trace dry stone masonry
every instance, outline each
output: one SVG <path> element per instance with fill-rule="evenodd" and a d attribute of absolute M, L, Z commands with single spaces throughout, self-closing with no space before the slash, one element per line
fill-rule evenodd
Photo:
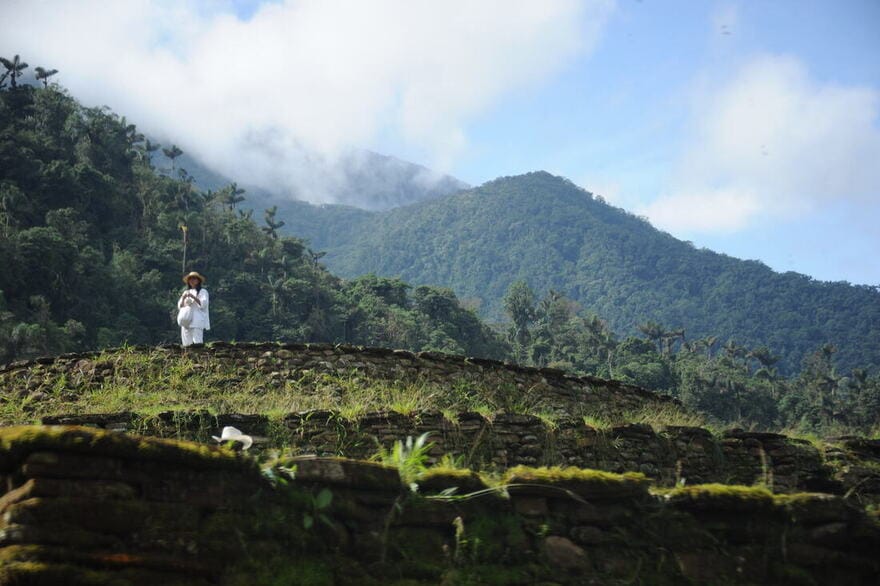
<path fill-rule="evenodd" d="M 447 453 L 476 470 L 502 470 L 518 465 L 541 466 L 574 466 L 614 472 L 640 471 L 662 487 L 712 482 L 765 486 L 776 492 L 817 491 L 848 496 L 863 504 L 880 504 L 880 441 L 848 437 L 817 444 L 777 434 L 731 430 L 718 435 L 697 427 L 667 426 L 656 431 L 648 425 L 632 424 L 597 430 L 569 413 L 588 412 L 625 413 L 644 406 L 662 408 L 674 401 L 638 388 L 591 377 L 574 377 L 557 370 L 526 368 L 499 362 L 439 354 L 314 344 L 215 344 L 185 351 L 175 346 L 160 348 L 158 360 L 170 366 L 183 355 L 205 370 L 221 362 L 228 370 L 231 385 L 255 369 L 281 382 L 315 371 L 342 375 L 355 372 L 366 378 L 391 381 L 427 381 L 450 389 L 463 382 L 489 393 L 494 389 L 528 396 L 547 413 L 558 413 L 551 420 L 519 413 L 372 412 L 353 417 L 330 411 L 312 411 L 272 417 L 250 414 L 171 411 L 148 417 L 129 412 L 43 417 L 42 423 L 83 425 L 163 437 L 205 441 L 229 424 L 257 437 L 257 447 L 292 448 L 296 453 L 369 459 L 380 445 L 387 448 L 397 441 L 429 432 L 434 462 Z M 0 367 L 0 387 L 13 396 L 47 392 L 61 380 L 74 391 L 122 375 L 125 363 L 105 358 L 114 352 L 71 354 Z M 149 354 L 155 359 L 156 348 L 126 349 L 127 353 Z"/>
<path fill-rule="evenodd" d="M 619 473 L 631 471 L 642 472 L 659 486 L 717 483 L 763 486 L 777 493 L 809 491 L 846 495 L 864 504 L 880 504 L 880 440 L 841 438 L 818 447 L 810 442 L 772 433 L 728 430 L 719 437 L 699 427 L 668 426 L 658 432 L 648 425 L 630 424 L 599 431 L 576 418 L 562 418 L 550 423 L 536 416 L 504 413 L 487 416 L 476 413 L 461 413 L 452 421 L 439 412 L 403 414 L 391 411 L 369 413 L 355 419 L 347 419 L 332 411 L 314 411 L 287 415 L 277 422 L 265 416 L 239 414 L 213 415 L 206 412 L 171 412 L 147 420 L 131 413 L 46 417 L 43 424 L 86 425 L 109 430 L 132 431 L 167 438 L 206 440 L 224 426 L 231 425 L 257 436 L 257 447 L 291 448 L 294 453 L 369 459 L 380 446 L 387 448 L 398 442 L 427 433 L 432 446 L 430 462 L 437 462 L 446 454 L 473 470 L 502 471 L 515 466 L 572 466 Z"/>
<path fill-rule="evenodd" d="M 6 427 L 0 433 L 0 585 L 117 584 L 141 585 L 274 584 L 619 584 L 876 584 L 880 530 L 876 522 L 838 496 L 804 494 L 777 496 L 758 488 L 699 485 L 658 493 L 649 493 L 649 481 L 639 473 L 616 474 L 578 470 L 518 467 L 509 471 L 501 488 L 489 491 L 469 473 L 450 471 L 427 475 L 418 494 L 403 486 L 395 470 L 371 463 L 337 458 L 299 458 L 261 473 L 253 460 L 224 448 L 75 427 Z M 431 496 L 451 487 L 464 488 L 459 496 Z"/>
<path fill-rule="evenodd" d="M 355 375 L 379 381 L 414 382 L 440 385 L 452 389 L 459 385 L 474 385 L 487 392 L 515 393 L 518 398 L 526 398 L 531 408 L 564 415 L 592 410 L 610 413 L 625 413 L 650 405 L 660 406 L 675 402 L 669 397 L 656 394 L 634 386 L 594 377 L 576 377 L 557 369 L 524 367 L 496 361 L 430 352 L 413 353 L 409 351 L 322 344 L 230 343 L 216 342 L 203 347 L 193 347 L 185 350 L 177 346 L 158 347 L 169 364 L 182 355 L 197 362 L 196 368 L 206 368 L 217 361 L 232 370 L 229 383 L 233 384 L 255 369 L 262 372 L 275 384 L 300 379 L 304 373 L 325 373 L 344 376 Z M 114 362 L 96 360 L 103 353 L 91 352 L 42 358 L 0 366 L 0 386 L 25 395 L 48 392 L 62 375 L 68 386 L 97 385 L 114 376 Z M 153 347 L 127 349 L 132 353 L 145 353 L 158 351 Z"/>
<path fill-rule="evenodd" d="M 623 414 L 673 405 L 674 400 L 611 381 L 464 357 L 340 346 L 218 343 L 202 348 L 125 349 L 170 369 L 184 355 L 195 373 L 224 367 L 224 384 L 237 385 L 254 371 L 278 386 L 311 373 L 352 374 L 381 382 L 426 382 L 447 389 L 471 388 L 524 402 L 541 417 L 511 409 L 494 412 L 385 411 L 351 414 L 321 410 L 276 415 L 178 410 L 148 415 L 129 412 L 46 416 L 39 426 L 0 427 L 0 585 L 348 584 L 413 586 L 432 584 L 670 584 L 877 584 L 879 573 L 880 440 L 848 437 L 813 443 L 777 434 L 730 430 L 719 435 L 697 427 L 627 424 L 598 429 L 587 424 L 583 413 Z M 111 353 L 68 354 L 0 367 L 0 400 L 36 402 L 122 380 L 137 390 L 139 374 Z M 433 467 L 416 479 L 416 492 L 394 470 L 366 460 L 382 445 L 429 433 L 432 464 L 447 455 L 468 468 Z M 249 456 L 216 446 L 209 437 L 230 424 L 257 437 Z M 285 456 L 260 467 L 270 448 L 284 448 Z M 492 487 L 474 469 L 493 473 Z"/>

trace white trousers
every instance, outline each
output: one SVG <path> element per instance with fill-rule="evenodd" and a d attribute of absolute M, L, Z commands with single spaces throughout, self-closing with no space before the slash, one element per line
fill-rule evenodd
<path fill-rule="evenodd" d="M 194 344 L 203 344 L 203 338 L 204 328 L 186 328 L 182 327 L 181 330 L 182 346 L 188 346 Z"/>

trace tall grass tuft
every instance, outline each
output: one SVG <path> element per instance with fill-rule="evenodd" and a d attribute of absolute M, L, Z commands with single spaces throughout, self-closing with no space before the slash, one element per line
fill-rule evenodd
<path fill-rule="evenodd" d="M 429 452 L 435 444 L 427 441 L 431 433 L 427 432 L 415 439 L 411 436 L 407 437 L 405 441 L 397 440 L 389 450 L 380 446 L 374 458 L 384 464 L 397 468 L 403 482 L 413 487 L 416 479 L 419 475 L 426 471 L 429 458 Z"/>

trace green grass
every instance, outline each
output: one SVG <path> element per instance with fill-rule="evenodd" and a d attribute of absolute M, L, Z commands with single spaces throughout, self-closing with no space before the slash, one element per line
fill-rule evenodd
<path fill-rule="evenodd" d="M 707 427 L 708 423 L 702 415 L 691 412 L 680 406 L 672 404 L 659 406 L 650 405 L 631 411 L 615 414 L 607 412 L 592 412 L 583 415 L 583 420 L 586 425 L 600 431 L 607 431 L 615 427 L 633 423 L 650 425 L 657 432 L 668 426 Z"/>
<path fill-rule="evenodd" d="M 598 431 L 603 432 L 608 431 L 616 425 L 621 425 L 625 422 L 600 414 L 587 414 L 582 417 L 584 422 L 588 427 L 592 427 Z"/>
<path fill-rule="evenodd" d="M 508 469 L 504 476 L 505 482 L 526 482 L 542 484 L 547 484 L 577 482 L 605 484 L 638 485 L 647 485 L 649 481 L 644 474 L 636 472 L 628 472 L 620 474 L 596 470 L 573 467 L 537 467 L 518 466 Z"/>
<path fill-rule="evenodd" d="M 427 464 L 429 457 L 429 453 L 434 444 L 429 441 L 430 434 L 426 432 L 415 439 L 409 435 L 405 441 L 397 440 L 389 450 L 380 446 L 374 458 L 385 465 L 397 468 L 402 481 L 407 484 L 413 483 L 419 475 L 427 471 Z"/>
<path fill-rule="evenodd" d="M 15 392 L 26 384 L 26 378 L 7 382 L 5 389 L 0 388 L 0 425 L 38 423 L 43 416 L 112 413 L 130 411 L 146 418 L 164 411 L 205 411 L 212 413 L 282 414 L 320 409 L 334 410 L 347 419 L 355 419 L 366 412 L 390 410 L 406 415 L 436 409 L 453 418 L 461 411 L 476 411 L 490 418 L 499 408 L 486 400 L 493 395 L 488 390 L 470 387 L 466 390 L 422 382 L 375 380 L 354 372 L 335 375 L 303 370 L 298 378 L 272 379 L 268 373 L 202 357 L 178 356 L 171 359 L 162 351 L 143 352 L 123 349 L 98 355 L 84 371 L 71 376 L 33 370 L 26 375 L 43 377 L 42 395 L 32 398 L 29 390 L 22 399 Z M 100 376 L 104 365 L 112 366 L 101 380 Z"/>
<path fill-rule="evenodd" d="M 773 494 L 766 488 L 757 486 L 751 487 L 747 486 L 710 483 L 667 489 L 656 489 L 655 494 L 661 494 L 670 500 L 708 501 L 722 499 L 733 499 L 751 501 L 773 502 Z"/>

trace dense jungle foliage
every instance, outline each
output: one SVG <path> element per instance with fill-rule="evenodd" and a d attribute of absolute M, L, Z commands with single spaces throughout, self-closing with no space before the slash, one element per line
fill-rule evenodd
<path fill-rule="evenodd" d="M 686 404 L 721 422 L 832 433 L 854 430 L 877 434 L 880 415 L 880 377 L 860 368 L 838 371 L 845 346 L 832 344 L 843 329 L 830 325 L 842 311 L 833 295 L 849 295 L 851 312 L 866 323 L 851 324 L 852 356 L 876 357 L 876 293 L 865 288 L 815 283 L 796 275 L 775 275 L 766 267 L 700 251 L 701 258 L 745 271 L 740 274 L 700 272 L 717 289 L 672 300 L 671 314 L 643 309 L 658 321 L 638 321 L 638 335 L 615 336 L 612 326 L 551 287 L 563 282 L 555 276 L 585 265 L 588 248 L 567 216 L 586 204 L 603 212 L 581 217 L 595 232 L 607 231 L 626 242 L 631 225 L 647 225 L 544 173 L 495 183 L 453 198 L 465 211 L 440 202 L 416 206 L 399 218 L 402 238 L 429 217 L 448 229 L 443 243 L 436 232 L 426 231 L 424 241 L 407 240 L 411 252 L 399 243 L 366 243 L 365 254 L 380 258 L 392 253 L 417 264 L 432 257 L 438 271 L 444 255 L 463 254 L 475 264 L 457 277 L 475 280 L 488 270 L 510 271 L 550 288 L 540 300 L 524 279 L 498 290 L 500 280 L 481 295 L 495 295 L 509 325 L 494 329 L 477 318 L 475 301 L 461 302 L 451 290 L 367 274 L 347 281 L 334 276 L 321 265 L 322 256 L 299 238 L 281 236 L 282 222 L 274 208 L 265 210 L 259 223 L 244 205 L 246 194 L 234 184 L 215 191 L 198 189 L 189 174 L 175 165 L 181 149 L 150 143 L 133 124 L 104 108 L 84 108 L 56 84 L 19 85 L 0 90 L 0 363 L 43 354 L 120 345 L 176 341 L 175 303 L 182 288 L 181 275 L 191 269 L 206 274 L 212 298 L 210 339 L 320 341 L 443 351 L 557 367 L 619 379 L 678 396 Z M 687 309 L 706 293 L 705 307 L 724 307 L 720 298 L 742 296 L 748 282 L 758 288 L 747 293 L 752 301 L 772 290 L 800 296 L 797 311 L 814 326 L 799 344 L 813 343 L 799 373 L 785 377 L 778 368 L 783 351 L 793 346 L 740 345 L 714 332 L 668 329 L 659 323 L 693 328 Z M 641 304 L 637 288 L 649 289 L 663 270 L 675 277 L 671 282 L 686 288 L 692 266 L 663 260 L 663 247 L 690 247 L 658 232 L 654 242 L 634 242 L 617 250 L 622 262 L 652 273 L 604 302 Z M 532 259 L 528 243 L 551 235 L 555 240 L 537 254 L 556 251 L 535 274 L 524 275 L 510 261 L 516 255 Z M 562 191 L 517 212 L 519 223 L 505 224 L 502 193 L 512 208 L 524 205 L 536 182 Z M 564 204 L 548 230 L 538 231 L 531 223 L 551 203 Z M 491 247 L 482 262 L 476 249 L 490 246 L 499 228 L 511 234 L 504 242 L 510 254 Z M 612 284 L 629 273 L 621 273 L 583 285 L 611 295 Z M 766 318 L 768 310 L 752 305 L 725 319 L 734 321 L 750 311 Z M 157 173 L 153 159 L 165 156 L 172 173 Z M 464 237 L 453 237 L 464 218 L 473 220 Z M 384 228 L 378 234 L 388 234 L 388 218 L 368 215 Z M 363 220 L 359 213 L 342 210 L 353 226 Z M 755 282 L 748 269 L 769 279 Z M 866 300 L 875 302 L 873 309 L 859 306 Z"/>
<path fill-rule="evenodd" d="M 502 297 L 513 281 L 524 280 L 537 292 L 558 291 L 606 320 L 615 332 L 638 334 L 637 326 L 649 320 L 686 329 L 689 337 L 719 336 L 721 344 L 731 339 L 751 347 L 769 346 L 779 355 L 778 369 L 788 375 L 798 371 L 804 358 L 824 343 L 834 343 L 841 368 L 880 367 L 880 291 L 875 287 L 817 281 L 794 272 L 779 274 L 757 261 L 745 261 L 695 247 L 656 229 L 646 221 L 610 205 L 564 179 L 542 172 L 500 179 L 466 192 L 381 213 L 357 214 L 325 207 L 304 210 L 302 203 L 288 220 L 293 230 L 327 252 L 327 267 L 344 277 L 372 272 L 416 284 L 431 283 L 451 287 L 460 297 L 473 301 L 483 316 L 496 321 L 503 317 Z M 345 230 L 334 231 L 331 226 L 338 220 Z M 333 239 L 334 232 L 344 232 L 344 239 Z"/>
<path fill-rule="evenodd" d="M 462 308 L 451 290 L 425 286 L 413 289 L 400 282 L 365 277 L 345 282 L 333 276 L 320 264 L 320 256 L 299 239 L 280 236 L 273 209 L 265 210 L 260 226 L 249 210 L 240 209 L 246 195 L 234 184 L 216 192 L 200 192 L 183 169 L 173 168 L 176 178 L 155 173 L 151 161 L 160 147 L 145 140 L 134 125 L 104 108 L 84 108 L 57 86 L 39 87 L 20 85 L 0 92 L 0 256 L 0 361 L 82 348 L 175 341 L 179 333 L 173 320 L 182 274 L 195 269 L 205 275 L 212 298 L 210 338 L 230 340 L 276 339 L 342 342 L 455 352 L 493 357 L 504 357 L 506 347 L 473 313 Z M 162 151 L 173 162 L 181 150 L 171 145 Z"/>
<path fill-rule="evenodd" d="M 835 363 L 838 348 L 828 343 L 820 346 L 805 358 L 799 373 L 786 378 L 778 369 L 779 356 L 766 346 L 748 347 L 729 340 L 722 345 L 719 336 L 689 337 L 684 329 L 669 329 L 653 321 L 638 325 L 639 336 L 618 337 L 600 317 L 581 311 L 577 303 L 554 291 L 539 299 L 523 280 L 511 285 L 502 300 L 510 323 L 506 333 L 514 358 L 523 363 L 561 368 L 629 382 L 677 397 L 687 406 L 704 414 L 716 422 L 768 429 L 785 429 L 792 433 L 844 434 L 857 432 L 874 436 L 880 435 L 880 376 L 859 368 L 846 372 L 839 371 Z"/>

